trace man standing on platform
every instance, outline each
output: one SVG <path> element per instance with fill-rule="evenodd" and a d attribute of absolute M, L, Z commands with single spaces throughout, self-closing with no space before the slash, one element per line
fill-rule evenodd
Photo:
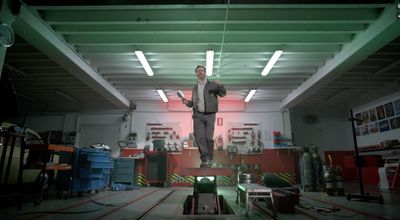
<path fill-rule="evenodd" d="M 216 113 L 218 110 L 218 96 L 223 97 L 226 95 L 226 90 L 222 84 L 218 80 L 212 81 L 207 80 L 206 75 L 206 70 L 204 66 L 196 66 L 195 72 L 198 82 L 192 90 L 192 100 L 183 99 L 182 102 L 187 106 L 193 108 L 193 123 L 195 140 L 199 148 L 201 163 L 200 167 L 211 167 L 213 156 L 213 152 L 214 142 L 213 137 Z"/>

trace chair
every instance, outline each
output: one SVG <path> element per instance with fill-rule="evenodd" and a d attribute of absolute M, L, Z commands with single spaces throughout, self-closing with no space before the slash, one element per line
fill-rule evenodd
<path fill-rule="evenodd" d="M 25 135 L 22 133 L 11 132 L 7 131 L 7 132 L 0 132 L 1 140 L 1 145 L 0 172 L 0 198 L 3 199 L 9 200 L 9 198 L 16 197 L 17 199 L 17 209 L 20 210 L 22 205 L 23 183 L 23 169 L 25 146 Z M 14 155 L 15 150 L 16 152 L 15 146 L 18 140 L 20 140 L 20 146 L 18 166 L 17 182 L 16 186 L 9 183 L 12 166 L 12 162 Z"/>
<path fill-rule="evenodd" d="M 394 188 L 396 181 L 399 176 L 400 172 L 399 165 L 400 167 L 400 153 L 398 152 L 393 152 L 396 154 L 392 154 L 389 156 L 384 156 L 385 161 L 384 166 L 378 169 L 378 172 L 380 180 L 379 185 L 378 185 L 380 189 L 390 190 Z"/>

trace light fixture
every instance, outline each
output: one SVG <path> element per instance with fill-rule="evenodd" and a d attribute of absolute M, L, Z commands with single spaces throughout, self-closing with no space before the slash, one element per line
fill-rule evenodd
<path fill-rule="evenodd" d="M 71 101 L 75 102 L 79 101 L 77 99 L 59 90 L 54 91 L 59 95 L 62 96 L 67 99 Z"/>
<path fill-rule="evenodd" d="M 29 101 L 39 102 L 39 100 L 30 96 L 25 95 L 20 93 L 15 93 L 16 95 L 26 99 L 31 100 Z"/>
<path fill-rule="evenodd" d="M 350 89 L 348 88 L 344 88 L 336 92 L 330 96 L 326 98 L 325 98 L 324 102 L 326 102 L 338 97 L 339 96 L 343 95 L 345 93 Z"/>
<path fill-rule="evenodd" d="M 207 50 L 206 55 L 206 74 L 207 76 L 211 76 L 213 72 L 213 65 L 214 55 L 214 51 L 212 49 L 208 49 L 210 50 Z"/>
<path fill-rule="evenodd" d="M 197 176 L 196 179 L 198 182 L 204 181 L 205 178 L 206 180 L 206 182 L 212 182 L 216 179 L 215 178 L 214 176 Z"/>
<path fill-rule="evenodd" d="M 160 96 L 164 102 L 168 102 L 168 100 L 164 92 L 162 91 L 164 90 L 158 89 L 157 90 L 157 91 Z"/>
<path fill-rule="evenodd" d="M 256 92 L 258 90 L 253 89 L 251 90 L 250 91 L 245 99 L 245 102 L 249 102 L 253 96 Z"/>
<path fill-rule="evenodd" d="M 154 74 L 149 64 L 146 59 L 146 58 L 141 50 L 135 50 L 135 53 L 140 62 L 142 66 L 145 70 L 146 72 L 149 76 L 153 76 Z"/>
<path fill-rule="evenodd" d="M 29 75 L 24 72 L 12 66 L 7 63 L 4 63 L 4 67 L 8 68 L 12 73 L 12 71 L 26 77 L 27 76 Z"/>
<path fill-rule="evenodd" d="M 281 55 L 282 55 L 283 51 L 284 50 L 276 50 L 263 70 L 261 74 L 262 76 L 266 76 L 270 71 Z"/>

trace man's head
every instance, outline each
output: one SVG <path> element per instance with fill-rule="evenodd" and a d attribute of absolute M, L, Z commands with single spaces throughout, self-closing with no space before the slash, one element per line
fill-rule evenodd
<path fill-rule="evenodd" d="M 200 66 L 200 65 L 195 68 L 195 73 L 198 80 L 204 80 L 206 77 L 206 70 L 204 66 Z"/>

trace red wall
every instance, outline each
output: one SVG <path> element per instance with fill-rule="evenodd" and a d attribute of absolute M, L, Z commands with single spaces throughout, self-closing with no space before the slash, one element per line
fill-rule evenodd
<path fill-rule="evenodd" d="M 225 150 L 220 151 L 216 150 L 214 152 L 214 161 L 218 166 L 229 167 L 233 164 L 238 165 L 242 163 L 248 165 L 248 167 L 254 167 L 255 164 L 259 164 L 261 168 L 262 173 L 268 172 L 277 173 L 289 173 L 294 174 L 296 183 L 299 182 L 298 160 L 299 152 L 294 149 L 265 149 L 262 153 L 249 155 L 234 155 L 231 159 Z M 183 168 L 199 167 L 201 163 L 198 150 L 196 149 L 185 149 L 180 153 L 168 153 L 167 158 L 168 173 L 178 173 Z M 125 157 L 140 153 L 142 149 L 124 149 L 121 155 Z M 140 160 L 136 160 L 136 172 L 144 173 L 144 159 Z"/>
<path fill-rule="evenodd" d="M 358 181 L 358 176 L 356 169 L 354 157 L 354 151 L 325 151 L 325 162 L 329 163 L 328 155 L 331 155 L 333 165 L 340 165 L 343 169 L 343 181 Z M 363 181 L 363 183 L 376 185 L 379 183 L 378 166 L 380 165 L 379 158 L 372 156 L 363 156 L 363 165 L 361 169 Z"/>

